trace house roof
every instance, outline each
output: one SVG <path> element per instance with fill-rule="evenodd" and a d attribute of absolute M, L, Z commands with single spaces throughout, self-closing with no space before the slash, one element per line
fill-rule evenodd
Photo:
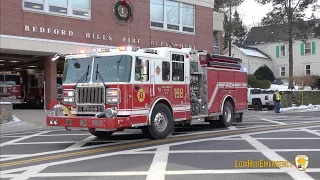
<path fill-rule="evenodd" d="M 258 57 L 260 58 L 271 59 L 268 55 L 264 53 L 257 48 L 247 46 L 238 44 L 233 44 L 233 46 L 237 48 L 237 49 L 247 56 Z M 228 49 L 228 48 L 224 51 L 226 52 Z"/>
<path fill-rule="evenodd" d="M 282 24 L 278 25 L 267 26 L 257 27 L 252 27 L 247 36 L 243 44 L 246 45 L 264 44 L 267 43 L 276 42 L 287 41 L 288 39 L 288 34 L 285 29 L 286 25 Z M 318 23 L 318 28 L 317 26 L 314 30 L 313 38 L 320 38 L 320 19 L 315 19 L 317 20 L 313 20 L 313 22 Z M 300 38 L 296 38 L 296 34 L 300 34 L 301 30 L 301 28 L 300 30 L 296 24 L 293 28 L 293 34 L 296 40 Z"/>

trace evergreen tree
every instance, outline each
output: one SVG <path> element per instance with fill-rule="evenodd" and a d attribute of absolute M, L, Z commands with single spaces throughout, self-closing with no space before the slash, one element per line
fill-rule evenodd
<path fill-rule="evenodd" d="M 253 76 L 254 75 L 255 76 L 257 80 L 267 80 L 271 82 L 273 82 L 275 79 L 275 77 L 273 73 L 268 66 L 264 65 L 260 67 L 254 72 Z"/>
<path fill-rule="evenodd" d="M 230 4 L 232 9 L 233 8 L 236 7 L 243 3 L 244 0 L 215 0 L 214 3 L 214 11 L 224 13 L 224 23 L 223 48 L 225 49 L 229 47 L 229 42 L 231 39 L 231 37 L 233 29 L 233 25 L 231 24 L 230 23 Z"/>
<path fill-rule="evenodd" d="M 262 24 L 266 26 L 272 26 L 279 29 L 279 24 L 283 24 L 285 28 L 283 32 L 287 33 L 288 37 L 287 41 L 289 42 L 289 84 L 288 89 L 294 89 L 293 80 L 293 52 L 292 48 L 294 35 L 293 32 L 293 28 L 297 26 L 294 25 L 298 25 L 300 30 L 302 30 L 298 35 L 302 37 L 307 36 L 304 34 L 309 34 L 310 30 L 309 26 L 313 26 L 312 25 L 304 23 L 305 14 L 304 13 L 311 5 L 313 13 L 318 9 L 317 4 L 317 0 L 255 0 L 264 5 L 272 2 L 273 8 L 262 20 Z"/>
<path fill-rule="evenodd" d="M 242 44 L 245 38 L 246 34 L 246 30 L 241 19 L 240 18 L 240 17 L 237 11 L 236 10 L 233 16 L 233 20 L 232 24 L 233 28 L 233 36 L 235 39 L 235 43 L 240 44 Z"/>

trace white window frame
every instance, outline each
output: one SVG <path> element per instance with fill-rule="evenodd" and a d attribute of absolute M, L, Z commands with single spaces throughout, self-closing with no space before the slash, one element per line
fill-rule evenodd
<path fill-rule="evenodd" d="M 214 37 L 213 47 L 214 53 L 217 48 L 219 56 L 221 53 L 220 54 L 221 50 L 220 48 L 222 47 L 220 47 L 221 43 L 221 34 L 220 33 L 222 32 L 218 31 L 215 31 L 212 33 L 215 33 L 216 32 L 218 37 L 218 43 L 217 41 L 218 46 L 216 46 L 216 41 L 215 43 L 216 38 L 215 40 L 215 34 L 213 34 L 214 36 Z"/>
<path fill-rule="evenodd" d="M 309 64 L 305 65 L 305 75 L 311 75 L 311 66 L 312 65 Z M 309 74 L 306 72 L 309 71 Z M 309 66 L 309 68 L 306 67 Z"/>
<path fill-rule="evenodd" d="M 43 6 L 43 10 L 39 10 L 31 8 L 28 8 L 24 6 L 25 2 L 37 3 L 36 1 L 30 0 L 22 0 L 22 6 L 23 10 L 25 10 L 33 12 L 45 13 L 45 14 L 61 16 L 67 17 L 71 17 L 83 19 L 91 19 L 91 6 L 92 8 L 91 4 L 92 0 L 89 0 L 89 10 L 84 9 L 72 8 L 71 0 L 67 0 L 67 13 L 61 13 L 49 11 L 49 5 L 48 0 L 44 0 Z M 84 11 L 84 12 L 88 12 L 88 16 L 84 16 L 78 15 L 73 14 L 73 10 Z M 57 6 L 55 7 L 59 7 L 61 6 Z M 41 4 L 40 2 L 39 4 Z"/>
<path fill-rule="evenodd" d="M 281 46 L 280 47 L 280 57 L 285 57 L 286 55 L 286 47 L 287 46 L 283 45 Z M 285 50 L 282 50 L 282 46 L 284 49 Z"/>
<path fill-rule="evenodd" d="M 304 55 L 311 55 L 312 53 L 312 43 L 308 42 L 307 41 L 304 45 Z M 308 44 L 310 44 L 310 48 L 306 48 L 307 43 Z M 308 53 L 306 53 L 306 50 L 310 50 L 310 52 Z"/>
<path fill-rule="evenodd" d="M 285 66 L 281 66 L 280 69 L 280 77 L 285 77 L 286 75 L 286 67 Z M 284 71 L 282 71 L 282 68 L 284 68 Z M 284 75 L 282 75 L 282 72 L 284 72 Z"/>
<path fill-rule="evenodd" d="M 196 5 L 192 4 L 179 2 L 180 1 L 171 0 L 169 1 L 174 1 L 179 3 L 179 13 L 180 17 L 179 24 L 175 24 L 179 26 L 179 30 L 168 29 L 167 26 L 167 15 L 166 10 L 167 12 L 166 6 L 167 8 L 167 1 L 169 0 L 163 0 L 163 13 L 164 20 L 163 22 L 159 21 L 152 21 L 151 18 L 151 8 L 150 11 L 150 28 L 153 29 L 160 30 L 164 30 L 173 32 L 177 32 L 189 34 L 195 34 L 196 32 L 195 24 L 196 10 Z M 193 15 L 194 15 L 193 19 L 194 19 L 193 23 L 193 27 L 191 26 L 189 26 L 183 25 L 183 18 L 182 13 L 183 7 L 182 9 L 182 4 L 186 4 L 194 6 L 193 7 Z M 153 26 L 152 27 L 151 22 L 160 23 L 164 24 L 163 25 L 163 27 L 159 27 Z M 192 28 L 193 28 L 194 31 L 192 32 L 187 31 L 183 31 L 183 27 Z M 174 25 L 173 23 L 172 25 Z M 150 2 L 151 4 L 151 1 Z"/>

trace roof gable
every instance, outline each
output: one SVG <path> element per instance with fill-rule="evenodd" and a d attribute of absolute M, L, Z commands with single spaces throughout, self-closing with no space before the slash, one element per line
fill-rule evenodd
<path fill-rule="evenodd" d="M 237 49 L 247 56 L 258 57 L 260 58 L 271 59 L 268 55 L 264 53 L 257 48 L 241 45 L 237 44 L 233 44 Z"/>
<path fill-rule="evenodd" d="M 252 27 L 247 36 L 243 44 L 245 45 L 249 45 L 262 44 L 276 42 L 287 41 L 288 39 L 288 34 L 286 31 L 286 25 L 282 24 L 280 25 L 267 26 L 257 27 Z M 320 20 L 314 20 L 314 22 L 318 23 L 318 28 L 317 26 L 314 30 L 313 38 L 320 38 Z M 294 26 L 293 30 L 293 34 L 295 39 L 300 39 L 295 35 L 300 34 L 301 30 L 297 27 L 299 26 Z"/>

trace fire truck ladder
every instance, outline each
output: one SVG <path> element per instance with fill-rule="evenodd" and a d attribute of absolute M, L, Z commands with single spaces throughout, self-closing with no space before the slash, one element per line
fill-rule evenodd
<path fill-rule="evenodd" d="M 228 69 L 241 70 L 241 64 L 242 60 L 241 59 L 227 56 L 215 55 L 215 54 L 213 55 L 207 54 L 206 63 L 207 67 L 219 68 Z"/>

